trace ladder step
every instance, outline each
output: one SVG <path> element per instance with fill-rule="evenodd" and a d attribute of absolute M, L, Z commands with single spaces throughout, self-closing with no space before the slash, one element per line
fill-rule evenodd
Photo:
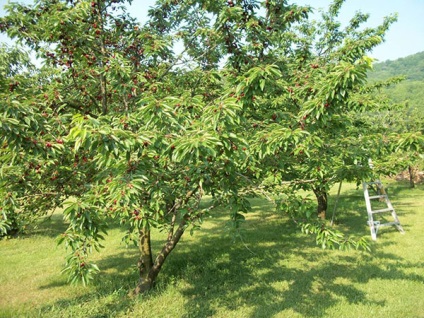
<path fill-rule="evenodd" d="M 370 212 L 374 214 L 375 213 L 389 212 L 393 212 L 395 210 L 392 208 L 386 208 L 384 209 L 374 210 Z"/>
<path fill-rule="evenodd" d="M 380 221 L 367 221 L 367 224 L 371 226 L 371 225 L 378 226 L 380 225 Z"/>
<path fill-rule="evenodd" d="M 378 185 L 382 185 L 382 183 L 378 181 L 374 182 L 366 182 L 366 184 L 371 185 L 377 184 Z"/>
<path fill-rule="evenodd" d="M 369 199 L 383 198 L 387 198 L 387 195 L 377 195 L 373 196 L 369 196 Z"/>
<path fill-rule="evenodd" d="M 396 225 L 400 225 L 400 222 L 388 222 L 386 223 L 381 223 L 377 226 L 382 227 Z"/>

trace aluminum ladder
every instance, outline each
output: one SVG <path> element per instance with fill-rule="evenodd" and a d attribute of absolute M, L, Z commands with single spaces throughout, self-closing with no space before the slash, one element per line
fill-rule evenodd
<path fill-rule="evenodd" d="M 371 236 L 373 240 L 377 240 L 377 232 L 380 227 L 389 226 L 393 225 L 403 234 L 404 232 L 396 213 L 380 180 L 377 180 L 372 182 L 363 182 L 364 195 L 368 216 L 368 225 L 370 226 Z M 394 220 L 393 222 L 382 223 L 374 220 L 374 214 L 383 213 L 387 213 L 390 212 Z M 374 200 L 377 199 L 381 202 L 383 202 L 386 204 L 387 208 L 378 209 L 374 210 L 372 208 L 371 200 Z M 370 196 L 369 191 L 370 188 L 375 190 L 376 195 Z"/>

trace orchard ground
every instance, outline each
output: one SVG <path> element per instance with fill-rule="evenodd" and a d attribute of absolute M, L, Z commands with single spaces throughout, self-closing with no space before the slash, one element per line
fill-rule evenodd
<path fill-rule="evenodd" d="M 60 273 L 66 252 L 62 246 L 56 246 L 56 237 L 66 229 L 60 212 L 39 223 L 37 228 L 18 238 L 0 241 L 0 317 L 7 317 L 388 317 L 424 317 L 424 264 L 422 246 L 424 239 L 424 186 L 421 182 L 415 189 L 410 189 L 408 181 L 385 180 L 389 195 L 407 234 L 402 235 L 394 227 L 380 229 L 377 241 L 371 243 L 372 252 L 320 250 L 311 237 L 301 234 L 288 217 L 276 215 L 271 204 L 261 199 L 252 199 L 253 211 L 248 214 L 242 228 L 242 239 L 233 240 L 224 224 L 228 222 L 228 212 L 222 211 L 206 221 L 201 229 L 192 236 L 183 237 L 185 244 L 179 245 L 166 264 L 154 290 L 137 298 L 131 298 L 126 295 L 137 279 L 136 260 L 139 254 L 136 247 L 127 247 L 121 240 L 122 230 L 111 225 L 104 250 L 92 256 L 102 270 L 91 286 L 68 285 L 65 276 Z M 352 184 L 343 184 L 336 215 L 336 226 L 351 236 L 369 235 L 365 205 L 361 189 Z M 331 191 L 329 213 L 330 218 L 338 186 Z M 156 242 L 157 249 L 161 242 Z"/>

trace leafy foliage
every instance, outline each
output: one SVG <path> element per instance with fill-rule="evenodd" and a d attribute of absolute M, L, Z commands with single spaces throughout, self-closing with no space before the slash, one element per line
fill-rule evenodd
<path fill-rule="evenodd" d="M 126 10 L 125 0 L 71 1 L 41 0 L 33 7 L 11 2 L 7 7 L 8 15 L 0 20 L 0 29 L 37 53 L 42 64 L 41 68 L 23 67 L 17 73 L 13 67 L 7 70 L 1 93 L 5 101 L 2 105 L 1 195 L 4 211 L 2 228 L 8 230 L 12 217 L 44 214 L 56 207 L 64 207 L 69 226 L 59 240 L 71 249 L 65 271 L 71 272 L 70 280 L 87 282 L 99 268 L 87 259 L 92 249 L 99 249 L 109 222 L 118 222 L 126 230 L 125 241 L 137 244 L 141 252 L 138 266 L 140 277 L 135 294 L 151 289 L 166 259 L 187 229 L 197 229 L 203 218 L 218 206 L 227 206 L 234 229 L 238 228 L 250 206 L 247 198 L 257 193 L 276 197 L 287 184 L 290 191 L 313 190 L 317 198 L 319 215 L 325 209 L 328 190 L 335 181 L 356 180 L 373 173 L 367 164 L 368 158 L 393 148 L 380 138 L 387 130 L 382 126 L 375 127 L 365 120 L 368 112 L 387 107 L 371 94 L 376 87 L 366 86 L 367 74 L 373 63 L 365 54 L 381 42 L 394 17 L 388 17 L 378 28 L 360 28 L 368 17 L 358 12 L 345 29 L 341 29 L 336 17 L 344 1 L 334 1 L 318 23 L 307 20 L 312 8 L 279 1 L 159 1 L 149 12 L 149 18 L 143 25 L 134 20 Z M 307 231 L 316 234 L 319 243 L 331 247 L 365 246 L 362 241 L 355 242 L 330 229 L 319 231 L 311 225 Z M 288 195 L 279 207 L 291 213 L 305 213 L 313 221 L 312 213 L 297 201 L 299 197 Z M 168 237 L 156 255 L 151 252 L 151 231 L 154 227 L 166 232 Z M 205 195 L 213 196 L 212 205 L 205 207 L 200 204 Z M 16 53 L 2 52 L 2 59 L 13 59 Z M 183 51 L 176 54 L 176 44 L 183 44 Z"/>

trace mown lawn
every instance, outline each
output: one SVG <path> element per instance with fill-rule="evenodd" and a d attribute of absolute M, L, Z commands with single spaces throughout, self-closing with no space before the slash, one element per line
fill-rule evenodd
<path fill-rule="evenodd" d="M 64 276 L 60 273 L 66 253 L 63 246 L 56 246 L 55 239 L 65 228 L 60 214 L 55 214 L 50 221 L 43 222 L 31 234 L 15 239 L 0 241 L 0 317 L 238 317 L 424 317 L 424 186 L 420 185 L 415 189 L 409 189 L 407 183 L 387 181 L 389 195 L 407 234 L 402 235 L 394 227 L 380 229 L 377 242 L 371 242 L 372 253 L 357 251 L 334 251 L 322 250 L 315 245 L 313 238 L 301 234 L 287 217 L 274 215 L 272 205 L 260 199 L 252 200 L 253 209 L 243 227 L 243 240 L 233 241 L 226 227 L 227 215 L 224 210 L 206 221 L 203 228 L 191 237 L 188 232 L 166 262 L 154 292 L 133 300 L 126 296 L 137 280 L 137 249 L 126 247 L 121 241 L 122 232 L 117 228 L 112 228 L 104 250 L 94 256 L 101 270 L 94 283 L 88 287 L 68 285 Z M 370 237 L 362 190 L 348 184 L 343 186 L 336 215 L 336 227 L 351 235 Z M 336 186 L 330 198 L 330 204 L 335 202 Z M 331 204 L 329 214 L 333 212 Z"/>

